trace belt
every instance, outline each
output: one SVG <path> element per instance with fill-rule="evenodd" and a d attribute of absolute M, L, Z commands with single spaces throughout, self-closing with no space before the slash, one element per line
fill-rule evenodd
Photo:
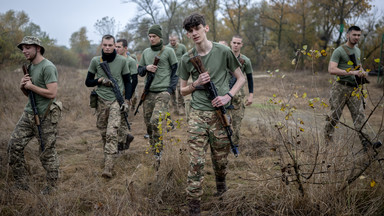
<path fill-rule="evenodd" d="M 340 83 L 338 84 L 345 85 L 351 87 L 356 87 L 357 89 L 358 85 L 355 83 L 351 83 L 346 81 L 340 80 L 336 82 Z"/>

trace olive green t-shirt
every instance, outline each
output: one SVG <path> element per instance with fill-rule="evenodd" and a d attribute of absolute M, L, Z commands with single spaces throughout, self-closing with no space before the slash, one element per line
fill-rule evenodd
<path fill-rule="evenodd" d="M 188 51 L 187 50 L 185 46 L 186 45 L 180 44 L 182 43 L 177 43 L 176 46 L 171 46 L 173 45 L 169 44 L 167 46 L 173 49 L 176 55 L 178 62 L 180 62 L 181 58 L 183 55 L 184 54 Z"/>
<path fill-rule="evenodd" d="M 342 46 L 345 46 L 344 44 L 336 49 L 335 50 L 332 55 L 330 61 L 337 63 L 338 63 L 338 68 L 344 70 L 348 69 L 349 68 L 353 68 L 353 65 L 347 65 L 350 60 L 349 56 L 347 54 Z M 357 65 L 361 64 L 361 62 L 360 58 L 361 54 L 360 49 L 355 46 L 354 48 L 349 48 L 351 47 L 346 46 L 349 53 L 350 55 L 355 54 L 356 60 Z M 345 81 L 354 84 L 356 83 L 354 75 L 347 75 L 345 76 L 339 76 L 341 81 Z"/>
<path fill-rule="evenodd" d="M 228 93 L 230 89 L 228 84 L 232 74 L 228 71 L 235 71 L 240 65 L 237 59 L 229 47 L 223 45 L 215 42 L 213 44 L 211 51 L 207 55 L 201 56 L 202 62 L 205 68 L 209 73 L 211 80 L 214 84 L 217 90 L 219 96 L 223 96 Z M 216 110 L 211 104 L 211 100 L 208 98 L 208 94 L 206 90 L 195 90 L 192 94 L 191 106 L 195 109 L 200 110 L 207 111 Z M 199 74 L 197 71 L 189 61 L 190 57 L 188 52 L 183 55 L 179 66 L 177 71 L 177 75 L 184 80 L 188 80 L 191 75 L 193 81 L 198 79 Z M 193 49 L 193 56 L 197 55 L 196 49 Z"/>
<path fill-rule="evenodd" d="M 124 84 L 122 76 L 130 73 L 128 67 L 127 61 L 126 58 L 120 55 L 116 55 L 115 59 L 112 62 L 108 63 L 111 73 L 113 77 L 116 81 L 118 84 L 121 93 L 123 96 L 124 88 Z M 102 68 L 101 69 L 100 62 L 101 56 L 95 56 L 97 57 L 93 57 L 89 66 L 88 71 L 94 74 L 95 74 L 95 78 L 97 79 L 101 77 L 108 78 L 108 77 Z M 113 101 L 117 99 L 113 91 L 113 88 L 102 85 L 99 85 L 97 89 L 96 88 L 96 93 L 102 98 L 109 101 Z"/>
<path fill-rule="evenodd" d="M 168 46 L 163 46 L 163 50 L 160 56 L 159 55 L 160 60 L 157 66 L 157 69 L 153 80 L 149 90 L 151 91 L 158 92 L 166 91 L 169 86 L 170 86 L 171 76 L 171 66 L 177 63 L 178 63 L 175 53 L 172 48 L 166 47 Z M 139 65 L 141 66 L 145 66 L 153 64 L 155 56 L 159 54 L 161 50 L 157 51 L 154 51 L 150 48 L 148 48 L 143 51 L 140 61 Z"/>
<path fill-rule="evenodd" d="M 41 88 L 47 89 L 47 84 L 58 82 L 58 73 L 57 69 L 54 64 L 50 61 L 44 58 L 41 62 L 35 65 L 32 64 L 29 70 L 29 73 L 33 84 Z M 38 94 L 34 93 L 35 100 L 37 109 L 39 115 L 43 115 L 51 102 L 51 99 L 47 98 L 44 97 Z M 28 102 L 24 110 L 25 111 L 31 114 L 33 114 L 32 106 L 31 105 L 30 100 L 28 100 Z"/>
<path fill-rule="evenodd" d="M 127 60 L 128 67 L 130 75 L 133 75 L 138 73 L 137 68 L 137 64 L 136 60 L 131 57 L 132 56 L 127 56 L 126 60 Z"/>

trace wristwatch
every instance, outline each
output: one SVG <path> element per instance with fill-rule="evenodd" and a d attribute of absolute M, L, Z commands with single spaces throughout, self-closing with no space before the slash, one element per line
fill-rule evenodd
<path fill-rule="evenodd" d="M 233 96 L 230 92 L 229 92 L 226 94 L 229 95 L 232 100 Z"/>

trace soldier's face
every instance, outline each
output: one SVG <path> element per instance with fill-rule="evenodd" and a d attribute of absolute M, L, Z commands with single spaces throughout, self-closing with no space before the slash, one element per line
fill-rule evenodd
<path fill-rule="evenodd" d="M 172 46 L 176 46 L 177 42 L 177 39 L 175 37 L 171 37 L 170 36 L 169 41 Z"/>
<path fill-rule="evenodd" d="M 24 44 L 23 46 L 22 44 L 22 52 L 27 60 L 32 60 L 36 57 L 37 53 L 38 51 L 39 53 L 40 48 L 39 46 L 31 45 Z"/>
<path fill-rule="evenodd" d="M 123 46 L 122 42 L 118 42 L 117 44 L 116 42 L 116 46 L 115 44 L 117 54 L 121 55 L 125 55 L 125 54 L 127 51 L 127 49 L 123 47 Z"/>
<path fill-rule="evenodd" d="M 155 45 L 161 42 L 160 41 L 161 38 L 155 34 L 150 34 L 148 35 L 151 45 Z"/>
<path fill-rule="evenodd" d="M 356 44 L 359 42 L 361 35 L 361 31 L 357 31 L 353 30 L 351 31 L 347 34 L 347 38 L 351 44 L 355 45 Z"/>
<path fill-rule="evenodd" d="M 115 44 L 113 39 L 112 38 L 108 39 L 105 39 L 105 37 L 102 41 L 102 48 L 103 52 L 108 54 L 113 53 L 113 52 L 115 48 Z"/>
<path fill-rule="evenodd" d="M 188 30 L 187 34 L 188 38 L 192 39 L 193 40 L 195 44 L 200 44 L 202 42 L 206 39 L 206 34 L 209 30 L 209 26 L 208 25 L 204 26 L 201 24 L 199 24 L 199 25 L 192 28 Z"/>
<path fill-rule="evenodd" d="M 242 40 L 243 39 L 238 38 L 234 38 L 236 37 L 232 38 L 231 45 L 232 51 L 235 52 L 239 52 L 243 45 Z"/>

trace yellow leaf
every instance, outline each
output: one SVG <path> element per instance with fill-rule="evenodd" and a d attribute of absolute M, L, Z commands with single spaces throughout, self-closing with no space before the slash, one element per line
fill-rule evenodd
<path fill-rule="evenodd" d="M 294 58 L 291 62 L 292 65 L 296 65 L 296 58 Z"/>
<path fill-rule="evenodd" d="M 346 72 L 350 72 L 352 68 L 348 68 L 347 67 Z"/>
<path fill-rule="evenodd" d="M 372 188 L 375 187 L 376 183 L 374 180 L 371 180 L 370 185 Z"/>
<path fill-rule="evenodd" d="M 364 70 L 368 73 L 372 70 L 370 69 L 369 69 Z"/>
<path fill-rule="evenodd" d="M 311 53 L 308 52 L 307 55 L 310 57 L 312 57 Z"/>
<path fill-rule="evenodd" d="M 307 45 L 304 45 L 303 48 L 305 50 L 307 50 Z"/>
<path fill-rule="evenodd" d="M 307 93 L 303 93 L 302 98 L 306 98 L 307 97 Z"/>
<path fill-rule="evenodd" d="M 331 79 L 329 79 L 329 83 L 332 84 L 333 82 L 333 80 Z"/>
<path fill-rule="evenodd" d="M 279 69 L 276 69 L 275 72 L 278 73 L 279 71 Z"/>
<path fill-rule="evenodd" d="M 337 75 L 336 81 L 339 81 L 340 79 L 339 75 L 338 77 Z"/>
<path fill-rule="evenodd" d="M 353 62 L 349 60 L 347 64 L 349 65 L 353 65 Z"/>
<path fill-rule="evenodd" d="M 322 56 L 323 55 L 319 52 L 316 52 L 316 56 L 314 57 L 318 58 Z"/>
<path fill-rule="evenodd" d="M 322 101 L 321 103 L 324 108 L 325 106 L 325 108 L 329 106 L 324 102 Z"/>
<path fill-rule="evenodd" d="M 301 53 L 304 55 L 306 55 L 306 51 L 302 50 Z"/>
<path fill-rule="evenodd" d="M 299 97 L 296 91 L 293 95 L 296 99 L 297 98 Z"/>
<path fill-rule="evenodd" d="M 301 132 L 304 132 L 304 129 L 300 127 L 299 128 Z"/>
<path fill-rule="evenodd" d="M 272 94 L 274 95 L 272 96 L 276 98 L 276 94 Z"/>
<path fill-rule="evenodd" d="M 327 54 L 325 50 L 321 50 L 322 57 L 323 56 L 327 56 Z"/>
<path fill-rule="evenodd" d="M 377 63 L 380 63 L 380 59 L 378 58 L 373 60 Z"/>
<path fill-rule="evenodd" d="M 286 75 L 284 74 L 281 78 L 283 79 Z"/>

